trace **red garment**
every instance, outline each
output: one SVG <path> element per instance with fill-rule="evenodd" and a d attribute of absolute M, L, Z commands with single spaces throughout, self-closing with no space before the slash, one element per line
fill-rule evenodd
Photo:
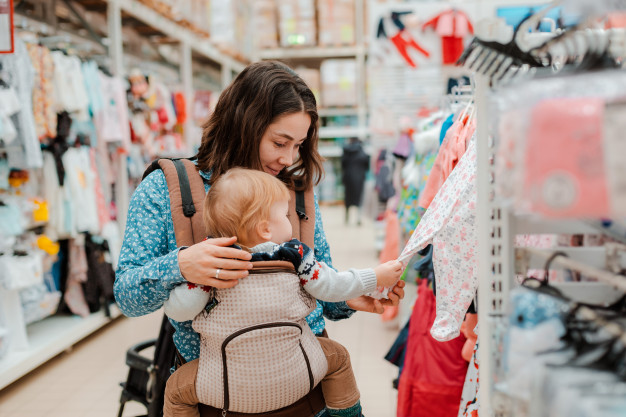
<path fill-rule="evenodd" d="M 183 125 L 186 121 L 187 117 L 186 104 L 186 100 L 184 94 L 181 92 L 175 92 L 174 95 L 174 104 L 175 110 L 177 117 L 177 124 Z"/>
<path fill-rule="evenodd" d="M 413 310 L 409 327 L 409 334 L 407 343 L 405 364 L 398 384 L 398 398 L 397 417 L 456 417 L 458 412 L 468 364 L 461 356 L 461 351 L 467 338 L 462 335 L 448 342 L 438 342 L 431 337 L 430 330 L 435 318 L 435 296 L 429 288 L 426 280 L 422 280 L 418 288 L 418 299 Z"/>
<path fill-rule="evenodd" d="M 422 25 L 422 31 L 432 27 L 442 40 L 442 62 L 444 65 L 455 64 L 460 57 L 464 48 L 463 43 L 463 39 L 474 32 L 473 26 L 468 16 L 462 11 L 455 9 L 449 9 L 439 14 Z"/>
<path fill-rule="evenodd" d="M 408 47 L 412 47 L 427 57 L 429 57 L 430 53 L 422 47 L 404 30 L 400 30 L 396 35 L 390 38 L 390 39 L 395 46 L 398 51 L 404 59 L 411 67 L 416 68 L 417 66 L 411 57 L 408 52 Z"/>

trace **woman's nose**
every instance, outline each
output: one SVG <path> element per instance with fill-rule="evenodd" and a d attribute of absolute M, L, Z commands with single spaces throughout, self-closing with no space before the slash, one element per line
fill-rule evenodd
<path fill-rule="evenodd" d="M 293 153 L 291 150 L 286 150 L 286 151 L 282 153 L 279 159 L 279 163 L 287 167 L 291 166 L 293 163 L 294 158 Z"/>

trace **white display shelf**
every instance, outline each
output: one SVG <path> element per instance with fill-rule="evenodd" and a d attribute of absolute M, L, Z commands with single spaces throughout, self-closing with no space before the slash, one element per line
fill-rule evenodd
<path fill-rule="evenodd" d="M 342 147 L 338 146 L 321 146 L 317 149 L 322 157 L 326 158 L 341 157 L 343 152 Z M 364 151 L 370 156 L 372 151 L 372 146 L 365 146 Z"/>
<path fill-rule="evenodd" d="M 27 329 L 28 335 L 29 348 L 22 350 L 9 350 L 4 358 L 0 360 L 0 390 L 12 383 L 67 349 L 121 315 L 119 308 L 114 304 L 110 306 L 111 318 L 105 316 L 104 311 L 96 312 L 87 317 L 55 315 L 29 325 Z"/>
<path fill-rule="evenodd" d="M 129 14 L 151 26 L 160 30 L 168 36 L 187 44 L 199 53 L 239 73 L 245 67 L 244 63 L 224 54 L 220 51 L 207 39 L 200 38 L 192 32 L 176 23 L 159 14 L 159 13 L 136 0 L 127 0 L 121 1 L 118 0 L 121 10 Z"/>
<path fill-rule="evenodd" d="M 351 127 L 334 126 L 330 127 L 321 127 L 319 130 L 319 137 L 323 139 L 338 138 L 345 138 L 354 137 L 363 138 L 367 136 L 369 132 L 369 129 L 365 127 Z"/>
<path fill-rule="evenodd" d="M 318 115 L 321 117 L 346 116 L 357 116 L 359 112 L 359 108 L 355 107 L 347 107 L 343 108 L 322 108 L 318 109 Z"/>
<path fill-rule="evenodd" d="M 291 47 L 272 49 L 267 49 L 259 51 L 258 56 L 259 59 L 269 60 L 274 59 L 296 59 L 319 58 L 330 58 L 353 57 L 365 53 L 365 48 L 358 46 L 349 46 L 331 47 L 318 46 L 314 47 Z"/>

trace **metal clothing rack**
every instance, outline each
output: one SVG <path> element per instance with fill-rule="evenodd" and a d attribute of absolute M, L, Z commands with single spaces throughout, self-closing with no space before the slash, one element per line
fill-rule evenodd
<path fill-rule="evenodd" d="M 475 102 L 477 115 L 477 211 L 478 245 L 478 311 L 479 379 L 480 417 L 504 417 L 508 415 L 505 404 L 507 400 L 495 391 L 496 371 L 500 369 L 501 356 L 497 349 L 502 335 L 496 329 L 503 324 L 506 315 L 509 291 L 515 284 L 515 274 L 546 261 L 556 250 L 566 249 L 571 257 L 557 257 L 551 264 L 566 269 L 574 270 L 595 278 L 606 285 L 597 284 L 596 288 L 611 286 L 615 291 L 626 292 L 626 278 L 615 271 L 624 268 L 623 246 L 599 248 L 559 248 L 555 249 L 515 248 L 514 241 L 516 234 L 536 234 L 565 233 L 570 234 L 599 233 L 598 229 L 582 220 L 544 220 L 516 214 L 512 209 L 501 202 L 495 187 L 495 144 L 489 133 L 492 116 L 489 111 L 489 98 L 492 93 L 488 76 L 476 74 Z M 582 308 L 582 312 L 588 319 L 598 322 L 602 319 L 592 310 Z M 610 323 L 604 323 L 610 328 L 617 331 Z"/>

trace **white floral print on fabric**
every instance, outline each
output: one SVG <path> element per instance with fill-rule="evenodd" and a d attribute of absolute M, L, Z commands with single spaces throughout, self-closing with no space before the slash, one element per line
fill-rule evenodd
<path fill-rule="evenodd" d="M 438 341 L 448 341 L 458 337 L 464 317 L 477 289 L 477 263 L 476 252 L 477 244 L 476 215 L 476 153 L 475 138 L 473 137 L 465 153 L 437 194 L 401 254 L 399 259 L 405 266 L 415 253 L 432 243 L 433 247 L 433 261 L 437 286 L 436 303 L 436 318 L 431 329 L 431 335 Z"/>
<path fill-rule="evenodd" d="M 115 298 L 123 314 L 130 317 L 142 316 L 160 309 L 174 287 L 186 281 L 181 275 L 178 263 L 178 256 L 170 207 L 169 194 L 164 174 L 159 169 L 149 175 L 139 184 L 132 197 L 129 205 L 126 229 L 119 259 L 114 288 Z M 321 334 L 325 327 L 324 316 L 332 320 L 338 320 L 350 317 L 354 312 L 345 302 L 337 303 L 318 302 L 317 307 L 306 319 L 312 331 L 316 334 Z M 200 337 L 191 327 L 192 321 L 180 322 L 170 320 L 175 329 L 174 342 L 181 355 L 188 361 L 198 358 L 200 349 Z M 315 201 L 316 222 L 314 242 L 316 259 L 332 266 L 329 248 L 323 228 L 317 197 Z M 206 181 L 210 175 L 201 171 L 201 175 Z"/>

